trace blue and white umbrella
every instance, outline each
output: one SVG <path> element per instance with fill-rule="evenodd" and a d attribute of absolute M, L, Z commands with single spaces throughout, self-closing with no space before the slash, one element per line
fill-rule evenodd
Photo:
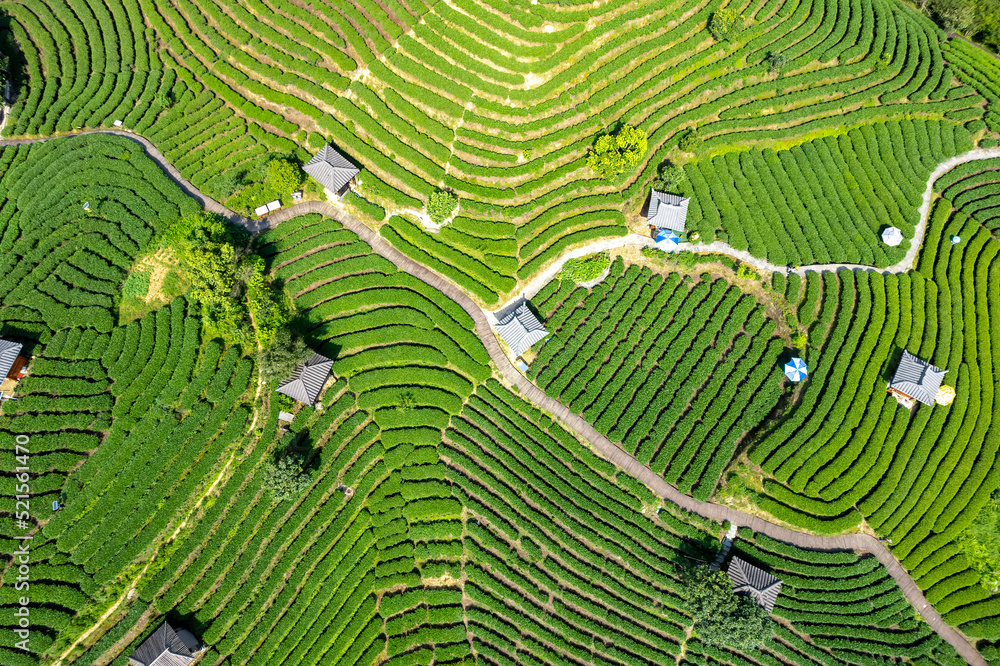
<path fill-rule="evenodd" d="M 680 238 L 673 230 L 666 229 L 662 229 L 657 232 L 656 241 L 658 244 L 664 242 L 674 245 L 678 245 Z"/>
<path fill-rule="evenodd" d="M 808 374 L 807 364 L 800 358 L 796 357 L 784 365 L 784 372 L 788 379 L 794 382 L 802 381 Z"/>
<path fill-rule="evenodd" d="M 951 242 L 953 245 L 957 244 L 961 242 L 961 238 L 960 237 L 956 235 L 951 237 Z"/>

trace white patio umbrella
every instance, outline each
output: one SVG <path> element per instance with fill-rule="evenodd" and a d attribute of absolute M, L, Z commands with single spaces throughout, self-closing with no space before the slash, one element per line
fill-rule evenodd
<path fill-rule="evenodd" d="M 796 382 L 802 381 L 808 374 L 807 364 L 802 359 L 794 356 L 789 362 L 784 365 L 784 373 L 791 381 Z"/>

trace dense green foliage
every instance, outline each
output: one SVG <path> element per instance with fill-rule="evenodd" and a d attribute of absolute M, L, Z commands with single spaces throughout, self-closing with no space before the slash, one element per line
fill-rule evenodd
<path fill-rule="evenodd" d="M 810 346 L 821 352 L 813 360 L 801 402 L 749 452 L 750 460 L 761 465 L 768 477 L 756 503 L 781 520 L 822 534 L 857 528 L 863 517 L 872 529 L 891 540 L 891 547 L 947 621 L 973 636 L 995 637 L 1000 627 L 998 595 L 980 585 L 980 574 L 970 568 L 957 543 L 1000 484 L 1000 467 L 994 463 L 1000 440 L 996 435 L 997 333 L 998 276 L 1000 244 L 974 220 L 952 210 L 951 201 L 941 199 L 931 214 L 917 273 L 897 275 L 845 271 L 807 282 L 805 302 L 814 313 L 818 296 L 822 302 L 810 335 Z M 954 403 L 946 407 L 918 405 L 913 416 L 884 391 L 904 348 L 948 372 L 945 382 L 958 392 Z M 953 234 L 964 239 L 956 246 L 948 241 Z"/>
<path fill-rule="evenodd" d="M 284 455 L 275 460 L 269 461 L 264 465 L 262 485 L 265 490 L 270 492 L 275 501 L 295 500 L 314 483 L 310 474 L 302 468 L 302 459 L 289 455 Z"/>
<path fill-rule="evenodd" d="M 552 333 L 527 374 L 543 389 L 586 418 L 593 426 L 683 491 L 699 498 L 709 497 L 741 438 L 772 410 L 781 392 L 781 370 L 777 361 L 784 344 L 774 336 L 776 325 L 752 297 L 721 280 L 695 282 L 676 273 L 664 277 L 632 264 L 626 271 L 620 258 L 612 265 L 609 277 L 588 291 L 568 281 L 552 281 L 532 300 Z"/>
<path fill-rule="evenodd" d="M 635 167 L 645 156 L 647 148 L 647 137 L 644 131 L 628 125 L 624 125 L 614 133 L 604 134 L 597 139 L 587 155 L 587 166 L 607 180 L 613 180 L 618 176 Z"/>
<path fill-rule="evenodd" d="M 913 235 L 928 176 L 942 159 L 972 149 L 968 131 L 950 122 L 909 121 L 869 124 L 836 137 L 820 139 L 778 152 L 769 149 L 732 153 L 685 167 L 690 179 L 684 190 L 693 197 L 688 217 L 688 228 L 700 232 L 704 239 L 718 238 L 782 267 L 836 262 L 886 267 L 903 259 Z M 888 225 L 901 229 L 905 240 L 897 248 L 884 245 L 878 233 Z"/>
<path fill-rule="evenodd" d="M 577 283 L 589 282 L 598 278 L 610 267 L 611 261 L 608 253 L 604 252 L 572 259 L 565 262 L 557 275 L 558 280 L 567 280 Z"/>
<path fill-rule="evenodd" d="M 744 652 L 758 648 L 771 634 L 773 626 L 766 610 L 747 596 L 734 594 L 732 581 L 726 573 L 703 566 L 690 566 L 681 570 L 681 580 L 685 583 L 684 598 L 685 607 L 694 617 L 696 635 L 704 643 L 717 647 L 728 646 Z"/>

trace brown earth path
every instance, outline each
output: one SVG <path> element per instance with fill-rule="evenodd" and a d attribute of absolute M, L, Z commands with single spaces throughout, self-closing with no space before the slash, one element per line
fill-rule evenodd
<path fill-rule="evenodd" d="M 305 213 L 319 213 L 337 220 L 356 234 L 376 252 L 404 271 L 434 287 L 460 305 L 474 320 L 477 334 L 503 378 L 518 389 L 524 398 L 559 419 L 613 463 L 642 481 L 660 496 L 684 509 L 709 519 L 745 526 L 779 540 L 812 550 L 850 550 L 872 554 L 884 565 L 909 601 L 939 635 L 956 649 L 968 663 L 977 666 L 987 666 L 987 662 L 959 632 L 944 621 L 940 615 L 927 601 L 922 592 L 901 564 L 879 540 L 866 534 L 853 534 L 837 536 L 817 536 L 788 529 L 723 505 L 697 500 L 682 493 L 600 433 L 581 417 L 539 389 L 516 369 L 502 350 L 484 311 L 459 287 L 442 276 L 404 255 L 368 227 L 339 208 L 324 202 L 310 201 L 281 210 L 266 218 L 270 227 Z"/>
<path fill-rule="evenodd" d="M 682 493 L 601 434 L 581 417 L 540 390 L 515 368 L 501 348 L 485 313 L 466 292 L 449 280 L 398 251 L 374 231 L 343 210 L 326 202 L 308 201 L 285 208 L 259 220 L 247 220 L 203 194 L 180 174 L 148 140 L 132 133 L 114 130 L 96 130 L 92 132 L 123 136 L 143 146 L 146 152 L 182 190 L 212 212 L 217 213 L 256 233 L 306 213 L 319 213 L 336 220 L 355 233 L 375 251 L 401 269 L 437 289 L 460 305 L 473 319 L 477 333 L 501 375 L 510 384 L 516 386 L 524 398 L 559 419 L 613 463 L 642 481 L 660 496 L 686 510 L 707 518 L 747 527 L 776 539 L 808 549 L 819 550 L 850 550 L 872 554 L 884 565 L 908 600 L 933 629 L 972 666 L 989 666 L 985 660 L 955 628 L 951 627 L 929 603 L 903 566 L 880 541 L 869 535 L 818 536 L 787 529 L 746 513 L 716 503 L 700 501 Z M 43 142 L 48 138 L 14 140 L 0 140 L 0 146 Z"/>

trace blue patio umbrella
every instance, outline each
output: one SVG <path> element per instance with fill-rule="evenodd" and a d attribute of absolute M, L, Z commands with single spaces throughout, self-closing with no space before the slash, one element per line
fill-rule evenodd
<path fill-rule="evenodd" d="M 661 229 L 657 231 L 656 242 L 660 243 L 665 241 L 674 245 L 678 245 L 680 238 L 673 230 L 667 229 Z"/>
<path fill-rule="evenodd" d="M 784 373 L 792 382 L 798 382 L 804 379 L 808 373 L 807 365 L 801 358 L 795 357 L 784 365 Z"/>

